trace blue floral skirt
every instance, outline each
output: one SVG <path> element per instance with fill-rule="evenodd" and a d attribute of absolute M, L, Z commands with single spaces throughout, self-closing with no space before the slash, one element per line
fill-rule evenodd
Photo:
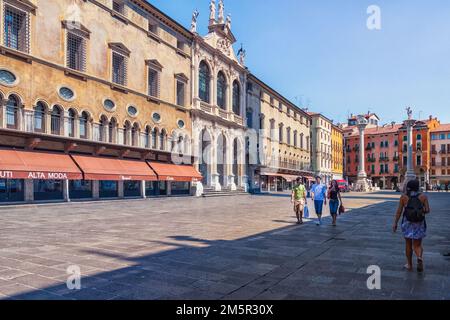
<path fill-rule="evenodd" d="M 409 221 L 403 217 L 401 226 L 404 237 L 407 239 L 419 240 L 425 238 L 426 236 L 427 229 L 427 225 L 425 219 L 423 222 L 415 223 Z"/>

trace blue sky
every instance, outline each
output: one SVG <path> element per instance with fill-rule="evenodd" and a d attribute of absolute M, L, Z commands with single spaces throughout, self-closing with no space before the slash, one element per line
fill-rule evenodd
<path fill-rule="evenodd" d="M 225 0 L 225 12 L 232 14 L 232 29 L 238 41 L 235 45 L 236 51 L 242 42 L 247 51 L 246 64 L 254 74 L 293 102 L 303 101 L 303 106 L 310 100 L 310 110 L 323 113 L 337 122 L 344 122 L 349 113 L 357 114 L 369 111 L 376 112 L 385 124 L 406 118 L 405 107 L 412 106 L 415 117 L 438 116 L 442 123 L 450 122 L 450 1 L 446 0 L 284 0 Z M 209 0 L 151 0 L 148 1 L 189 29 L 192 11 L 197 8 L 200 12 L 198 32 L 204 35 L 207 31 L 207 22 L 209 15 Z M 381 30 L 369 30 L 366 25 L 369 5 L 378 5 L 381 10 Z"/>

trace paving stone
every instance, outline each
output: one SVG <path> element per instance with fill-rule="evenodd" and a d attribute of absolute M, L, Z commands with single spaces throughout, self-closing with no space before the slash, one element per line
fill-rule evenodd
<path fill-rule="evenodd" d="M 120 201 L 97 203 L 75 203 L 47 206 L 19 207 L 12 210 L 3 210 L 0 216 L 0 299 L 144 299 L 360 299 L 450 299 L 450 259 L 442 256 L 450 247 L 448 204 L 450 199 L 448 194 L 430 194 L 430 200 L 433 211 L 428 220 L 429 233 L 425 241 L 425 274 L 404 271 L 404 242 L 400 234 L 392 234 L 390 228 L 399 194 L 391 192 L 380 192 L 371 194 L 344 194 L 344 201 L 350 212 L 338 218 L 338 227 L 332 228 L 327 212 L 322 226 L 318 227 L 310 219 L 303 226 L 296 226 L 288 195 L 243 196 L 230 199 L 216 198 L 201 199 L 191 198 L 152 199 L 142 201 Z M 382 290 L 368 290 L 367 285 L 367 268 L 371 265 L 380 265 Z M 69 290 L 66 285 L 68 266 L 80 266 L 82 290 Z"/>

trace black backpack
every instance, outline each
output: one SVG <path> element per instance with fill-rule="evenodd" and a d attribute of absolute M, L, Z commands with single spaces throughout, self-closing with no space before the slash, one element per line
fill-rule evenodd
<path fill-rule="evenodd" d="M 425 212 L 423 203 L 421 202 L 419 198 L 420 194 L 414 196 L 410 196 L 406 207 L 405 208 L 404 213 L 404 217 L 410 222 L 415 223 L 419 223 L 424 221 L 425 219 Z"/>

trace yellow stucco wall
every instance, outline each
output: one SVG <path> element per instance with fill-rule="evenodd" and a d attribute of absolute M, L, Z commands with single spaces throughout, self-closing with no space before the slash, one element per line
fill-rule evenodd
<path fill-rule="evenodd" d="M 274 156 L 279 158 L 281 162 L 302 163 L 306 166 L 310 166 L 311 162 L 310 153 L 308 147 L 308 142 L 310 138 L 310 133 L 309 118 L 300 112 L 294 110 L 293 108 L 282 103 L 282 108 L 279 107 L 280 100 L 273 96 L 271 105 L 271 95 L 264 91 L 261 98 L 261 114 L 262 112 L 266 137 L 265 142 L 265 152 L 268 158 Z M 283 140 L 279 143 L 279 125 L 283 124 Z M 291 128 L 290 144 L 287 143 L 287 128 Z M 271 134 L 271 120 L 273 121 L 275 130 L 273 134 L 273 139 L 270 138 Z M 297 147 L 294 146 L 294 132 L 297 131 Z M 300 135 L 303 134 L 303 148 L 300 147 Z M 272 153 L 272 148 L 275 148 L 275 154 Z"/>
<path fill-rule="evenodd" d="M 334 126 L 332 126 L 332 173 L 338 175 L 343 175 L 343 134 L 342 130 L 339 129 Z"/>
<path fill-rule="evenodd" d="M 142 130 L 146 125 L 155 126 L 151 119 L 152 112 L 159 112 L 163 118 L 157 126 L 165 129 L 169 132 L 177 128 L 177 119 L 185 120 L 186 130 L 191 131 L 189 108 L 179 108 L 174 105 L 176 101 L 176 83 L 175 74 L 185 74 L 189 79 L 191 70 L 189 46 L 185 49 L 186 55 L 177 53 L 177 39 L 188 42 L 186 38 L 166 26 L 159 29 L 159 41 L 147 35 L 148 19 L 128 8 L 124 11 L 129 23 L 125 23 L 111 16 L 112 0 L 91 1 L 75 0 L 56 1 L 52 0 L 33 0 L 38 7 L 30 16 L 30 53 L 31 63 L 4 54 L 0 54 L 0 68 L 7 68 L 19 78 L 18 84 L 12 88 L 0 84 L 0 93 L 5 97 L 12 93 L 17 94 L 21 99 L 25 109 L 32 109 L 38 100 L 44 100 L 49 107 L 58 104 L 66 110 L 73 108 L 80 112 L 84 110 L 89 112 L 94 123 L 98 123 L 102 115 L 116 118 L 120 128 L 126 120 L 139 123 Z M 65 74 L 66 30 L 62 25 L 62 20 L 76 20 L 91 32 L 87 42 L 86 81 Z M 128 93 L 111 89 L 111 50 L 107 45 L 112 42 L 123 43 L 131 52 L 128 62 Z M 146 59 L 156 59 L 163 67 L 160 80 L 160 95 L 158 100 L 147 101 L 147 68 L 145 63 Z M 75 100 L 68 102 L 61 99 L 58 94 L 59 86 L 67 86 L 77 94 Z M 112 99 L 117 106 L 115 112 L 109 112 L 104 109 L 102 101 L 106 98 Z M 134 118 L 128 115 L 127 110 L 128 105 L 136 106 L 139 112 L 138 116 Z M 186 85 L 185 106 L 190 106 L 190 81 Z M 0 0 L 1 8 L 6 0 Z"/>

